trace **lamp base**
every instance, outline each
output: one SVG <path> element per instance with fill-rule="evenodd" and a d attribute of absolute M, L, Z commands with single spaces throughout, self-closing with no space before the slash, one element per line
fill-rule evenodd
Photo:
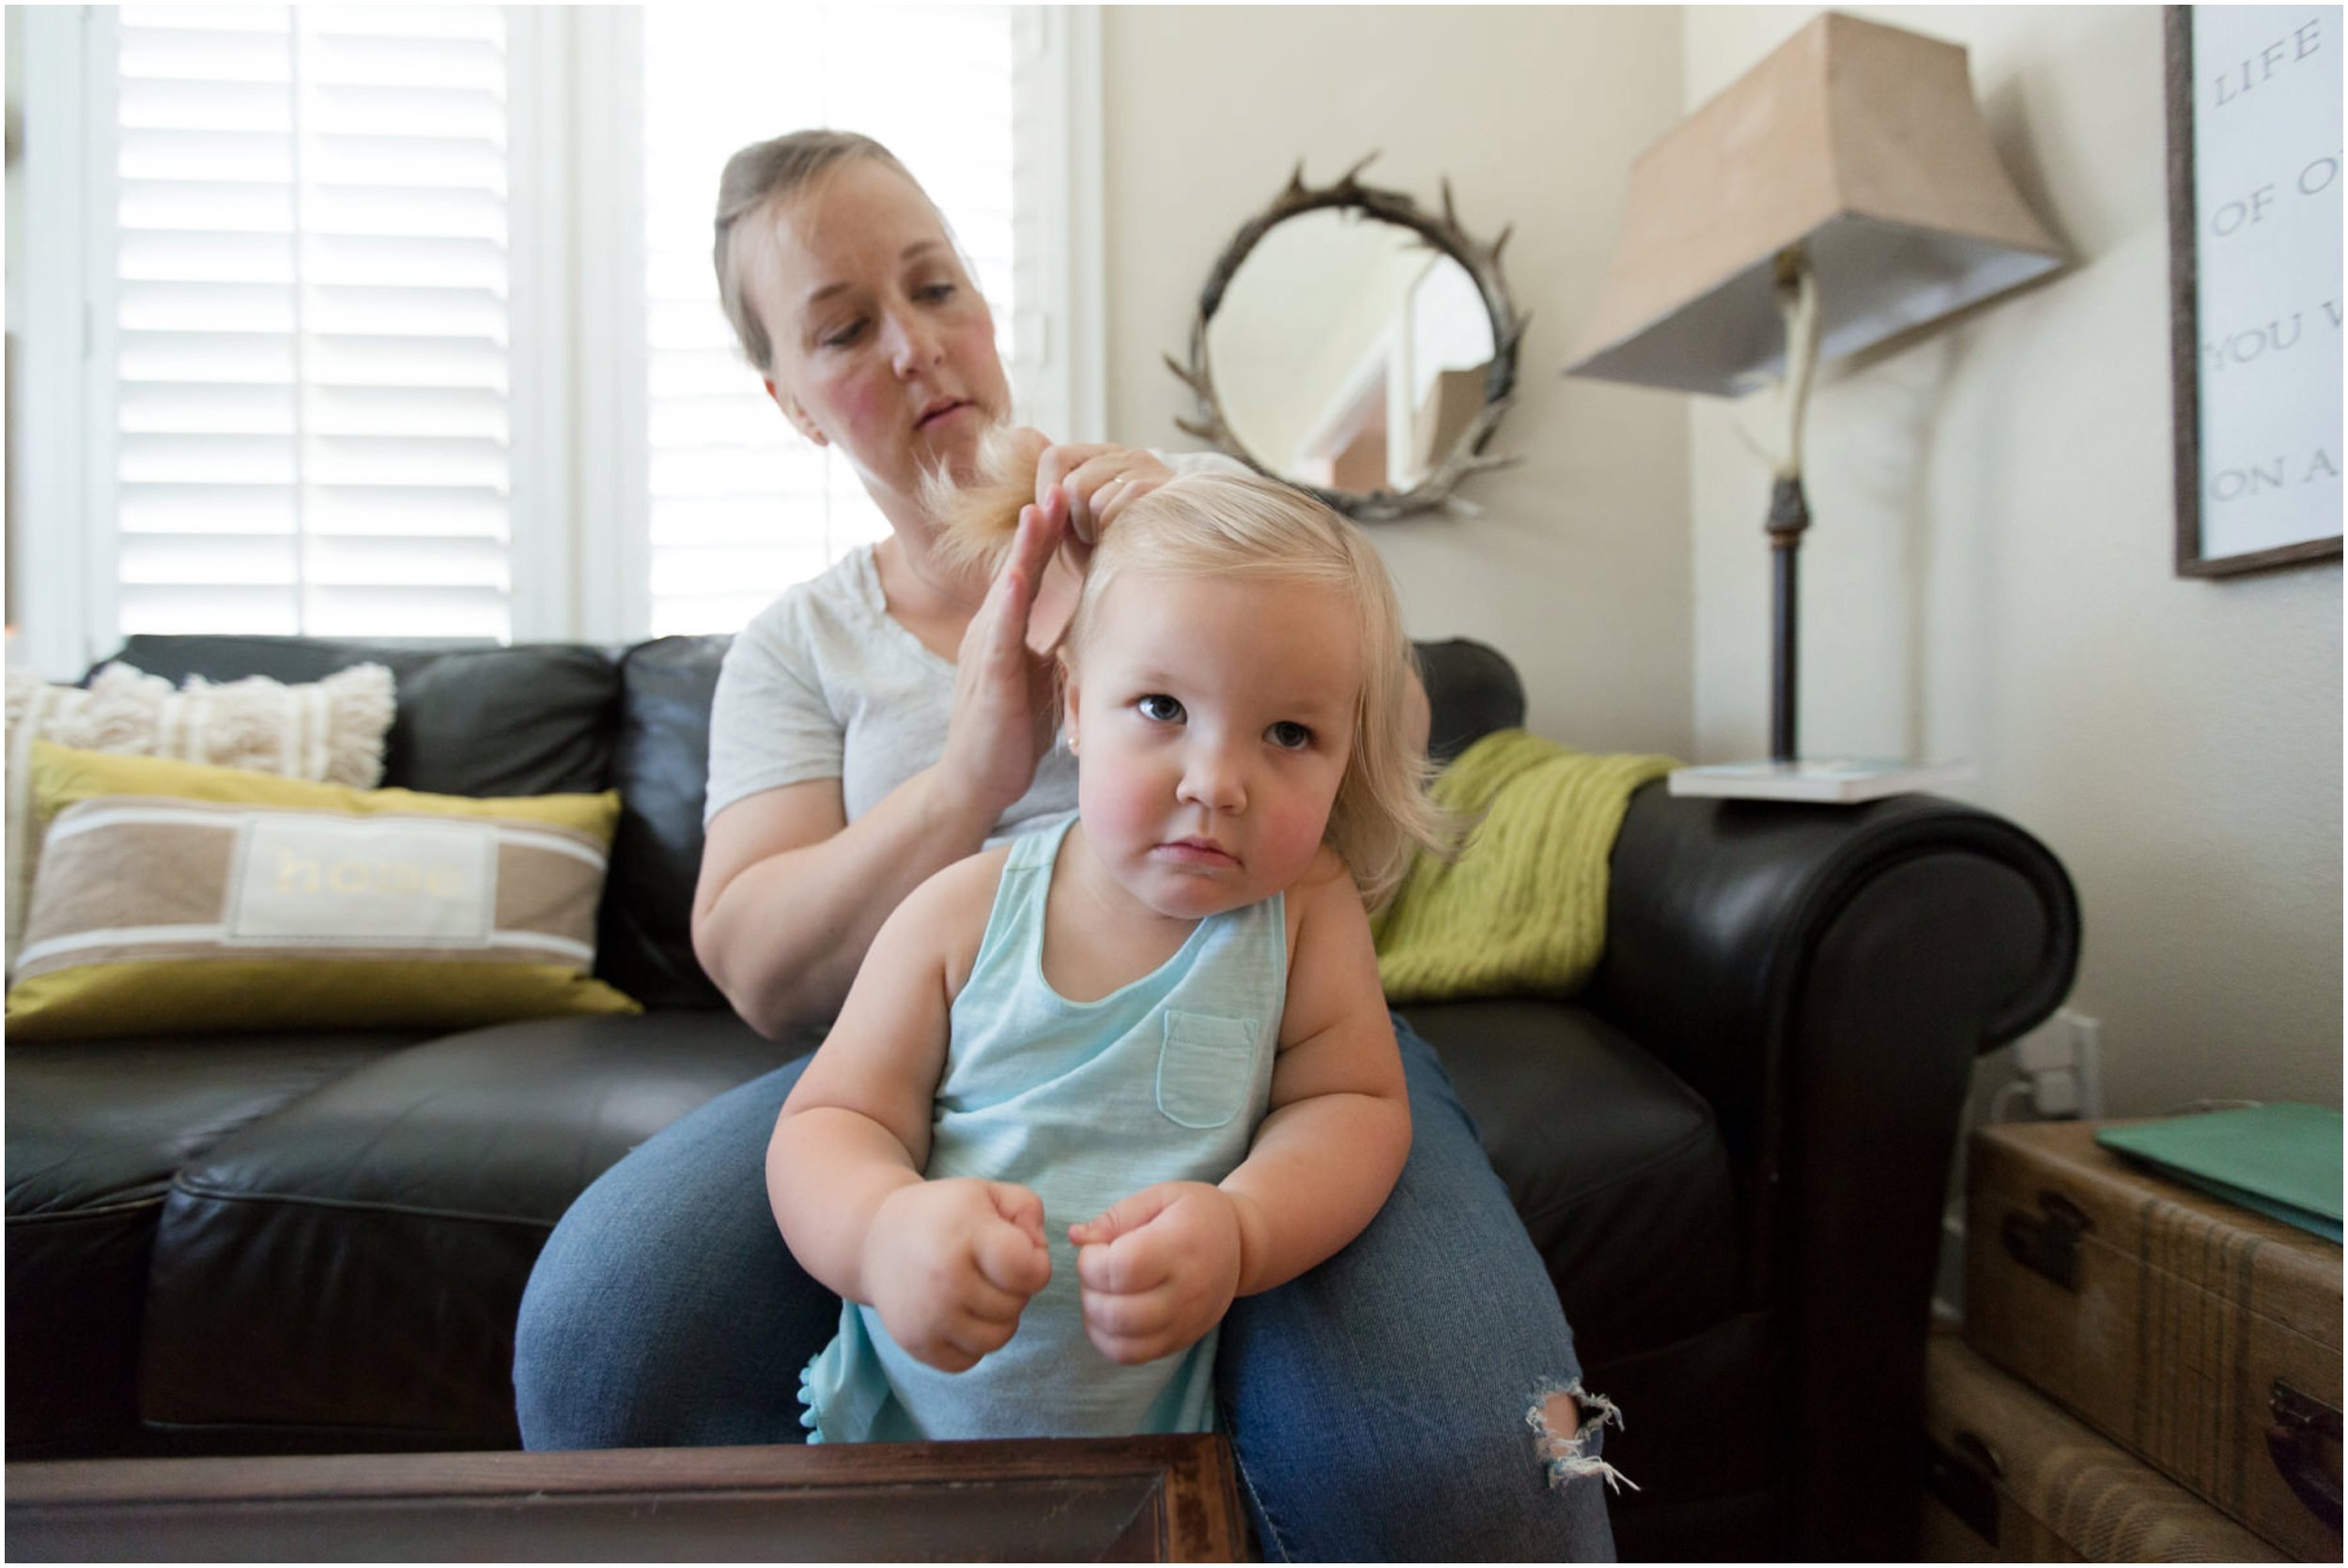
<path fill-rule="evenodd" d="M 1667 776 L 1670 795 L 1849 805 L 1891 795 L 1940 789 L 1970 780 L 1976 770 L 1965 761 L 1920 764 L 1899 760 L 1861 759 L 1824 759 L 1785 761 L 1757 761 L 1679 768 Z"/>

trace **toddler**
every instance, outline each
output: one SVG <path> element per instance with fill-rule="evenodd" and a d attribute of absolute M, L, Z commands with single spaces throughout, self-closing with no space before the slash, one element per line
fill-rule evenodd
<path fill-rule="evenodd" d="M 839 1335 L 802 1374 L 811 1440 L 908 1440 L 1211 1430 L 1216 1328 L 1234 1298 L 1279 1285 L 1338 1251 L 1374 1217 L 1402 1168 L 1411 1137 L 1403 1077 L 1366 916 L 1394 890 L 1415 846 L 1447 839 L 1404 727 L 1410 651 L 1384 569 L 1357 529 L 1314 500 L 1267 479 L 1220 473 L 1178 477 L 1129 503 L 1092 554 L 1059 655 L 1067 737 L 1079 764 L 1077 816 L 946 868 L 906 899 L 876 937 L 833 1029 L 782 1109 L 767 1157 L 771 1206 L 792 1253 L 844 1302 Z"/>

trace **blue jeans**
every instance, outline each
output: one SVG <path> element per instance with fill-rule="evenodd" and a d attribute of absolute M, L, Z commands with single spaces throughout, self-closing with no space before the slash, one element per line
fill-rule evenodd
<path fill-rule="evenodd" d="M 1233 1303 L 1218 1355 L 1218 1413 L 1238 1458 L 1244 1498 L 1267 1560 L 1612 1560 L 1602 1479 L 1543 1446 L 1537 1414 L 1546 1395 L 1580 1385 L 1570 1333 L 1544 1269 L 1433 1050 L 1397 1020 L 1413 1120 L 1413 1152 L 1394 1193 L 1366 1232 L 1336 1255 L 1290 1284 Z M 519 1427 L 531 1450 L 798 1441 L 798 1374 L 837 1330 L 841 1302 L 796 1266 L 778 1234 L 762 1180 L 765 1147 L 801 1061 L 737 1087 L 678 1120 L 604 1174 L 576 1202 L 549 1237 L 522 1300 L 514 1361 Z M 1584 1419 L 1579 1452 L 1597 1458 L 1600 1423 Z"/>

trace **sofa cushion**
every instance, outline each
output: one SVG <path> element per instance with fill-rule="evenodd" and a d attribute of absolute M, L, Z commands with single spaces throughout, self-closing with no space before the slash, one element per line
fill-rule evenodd
<path fill-rule="evenodd" d="M 1629 1038 L 1582 1007 L 1540 1000 L 1508 999 L 1429 1005 L 1407 1009 L 1406 1017 L 1438 1051 L 1558 1290 L 1584 1364 L 1677 1338 L 1732 1313 L 1737 1298 L 1738 1207 L 1724 1146 L 1709 1105 Z"/>
<path fill-rule="evenodd" d="M 413 1036 L 337 1032 L 327 1036 L 216 1037 L 195 1049 L 179 1039 L 133 1038 L 59 1045 L 10 1043 L 7 1050 L 7 1422 L 8 1452 L 14 1458 L 124 1452 L 136 1424 L 136 1353 L 151 1242 L 172 1174 L 224 1136 L 346 1073 L 409 1044 Z"/>
<path fill-rule="evenodd" d="M 729 1006 L 701 967 L 692 946 L 689 914 L 702 854 L 711 702 L 729 637 L 664 638 L 630 648 L 620 664 L 624 697 L 613 749 L 613 784 L 622 793 L 623 812 L 612 848 L 610 881 L 598 939 L 598 974 L 649 1007 L 722 1008 Z"/>
<path fill-rule="evenodd" d="M 610 741 L 620 693 L 614 658 L 590 646 L 563 644 L 501 646 L 390 639 L 372 641 L 224 635 L 149 636 L 129 638 L 117 657 L 142 670 L 178 682 L 195 674 L 220 682 L 257 673 L 283 681 L 312 681 L 362 661 L 383 664 L 394 672 L 396 713 L 386 741 L 383 784 L 440 793 L 480 796 L 592 792 L 610 787 Z"/>
<path fill-rule="evenodd" d="M 148 1422 L 205 1427 L 229 1447 L 238 1429 L 266 1428 L 273 1448 L 506 1447 L 517 1443 L 509 1382 L 513 1330 L 523 1287 L 547 1234 L 579 1191 L 624 1153 L 690 1108 L 807 1049 L 765 1041 L 728 1012 L 539 1020 L 444 1038 L 381 1059 L 222 1141 L 184 1167 L 167 1197 L 158 1232 L 141 1352 L 141 1407 Z"/>

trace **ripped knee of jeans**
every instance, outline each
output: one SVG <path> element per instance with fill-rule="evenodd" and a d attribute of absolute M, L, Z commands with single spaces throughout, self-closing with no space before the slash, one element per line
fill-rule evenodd
<path fill-rule="evenodd" d="M 1637 1485 L 1593 1452 L 1599 1431 L 1609 1423 L 1619 1429 L 1625 1424 L 1617 1406 L 1603 1396 L 1585 1390 L 1578 1377 L 1571 1384 L 1549 1384 L 1538 1391 L 1527 1413 L 1526 1423 L 1536 1436 L 1537 1456 L 1545 1463 L 1552 1488 L 1588 1475 L 1600 1478 L 1616 1493 L 1625 1485 L 1638 1491 Z"/>

